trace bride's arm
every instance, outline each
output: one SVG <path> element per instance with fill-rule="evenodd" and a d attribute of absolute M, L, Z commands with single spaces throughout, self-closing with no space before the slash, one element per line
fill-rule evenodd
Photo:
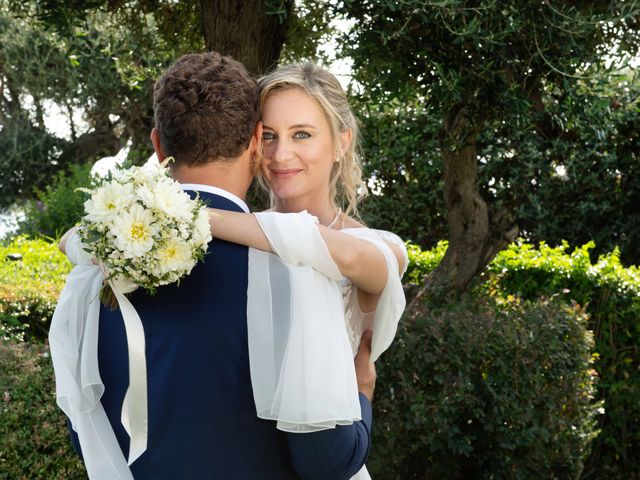
<path fill-rule="evenodd" d="M 323 239 L 333 260 L 342 274 L 349 279 L 363 291 L 373 294 L 381 293 L 387 282 L 387 270 L 385 258 L 378 248 L 368 242 L 318 224 L 319 232 Z M 210 222 L 212 235 L 216 238 L 266 251 L 273 252 L 272 248 L 258 221 L 254 215 L 223 210 L 211 209 Z"/>

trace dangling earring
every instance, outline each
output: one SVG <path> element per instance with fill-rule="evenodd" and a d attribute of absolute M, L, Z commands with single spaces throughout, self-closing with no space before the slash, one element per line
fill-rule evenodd
<path fill-rule="evenodd" d="M 340 157 L 338 156 L 337 158 L 336 156 L 335 163 L 339 163 L 340 161 Z"/>

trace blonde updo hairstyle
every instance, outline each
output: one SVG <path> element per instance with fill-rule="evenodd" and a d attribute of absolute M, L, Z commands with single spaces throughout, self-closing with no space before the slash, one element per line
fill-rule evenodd
<path fill-rule="evenodd" d="M 362 178 L 360 159 L 359 130 L 357 121 L 349 106 L 346 94 L 336 77 L 327 70 L 315 64 L 309 62 L 284 65 L 257 80 L 261 110 L 269 95 L 277 91 L 294 88 L 300 89 L 312 97 L 321 109 L 329 123 L 334 144 L 334 155 L 339 161 L 333 163 L 330 181 L 330 191 L 331 199 L 335 207 L 341 207 L 346 215 L 358 216 L 358 203 L 366 194 L 367 190 Z M 350 129 L 352 133 L 351 141 L 346 150 L 340 154 L 342 149 L 340 134 Z"/>

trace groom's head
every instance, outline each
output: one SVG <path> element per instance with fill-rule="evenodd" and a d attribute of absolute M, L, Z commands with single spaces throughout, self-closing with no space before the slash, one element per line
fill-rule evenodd
<path fill-rule="evenodd" d="M 256 82 L 251 78 L 242 64 L 216 52 L 201 53 L 181 56 L 157 81 L 154 91 L 154 110 L 157 135 L 154 143 L 159 142 L 163 155 L 175 157 L 176 166 L 198 167 L 214 160 L 233 159 L 245 152 L 249 146 L 260 115 Z"/>

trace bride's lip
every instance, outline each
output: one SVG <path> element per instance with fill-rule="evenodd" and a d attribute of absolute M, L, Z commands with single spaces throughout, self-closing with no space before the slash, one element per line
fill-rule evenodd
<path fill-rule="evenodd" d="M 302 169 L 271 169 L 272 176 L 277 179 L 287 179 L 292 177 L 296 175 L 302 171 Z"/>

